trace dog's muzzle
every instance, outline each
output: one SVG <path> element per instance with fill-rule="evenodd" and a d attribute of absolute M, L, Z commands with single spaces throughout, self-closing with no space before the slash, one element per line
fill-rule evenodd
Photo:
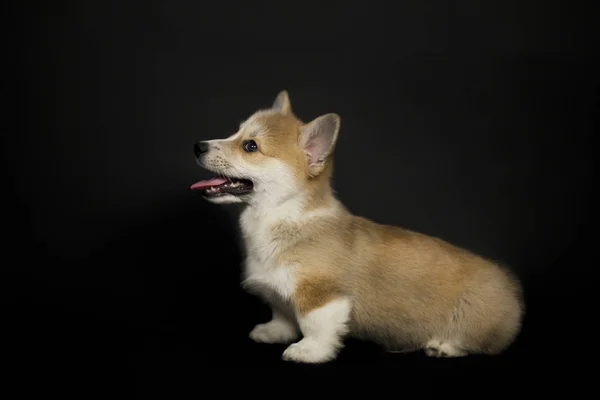
<path fill-rule="evenodd" d="M 202 141 L 194 144 L 194 153 L 197 159 L 199 159 L 201 155 L 209 151 L 209 146 L 207 142 Z"/>

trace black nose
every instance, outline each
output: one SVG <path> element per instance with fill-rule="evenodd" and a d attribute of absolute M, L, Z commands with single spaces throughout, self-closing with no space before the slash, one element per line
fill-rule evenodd
<path fill-rule="evenodd" d="M 202 154 L 207 152 L 209 147 L 207 142 L 196 142 L 194 146 L 194 153 L 196 157 L 198 157 Z"/>

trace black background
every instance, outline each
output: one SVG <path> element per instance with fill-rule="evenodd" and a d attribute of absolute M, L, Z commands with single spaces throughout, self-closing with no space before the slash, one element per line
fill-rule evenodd
<path fill-rule="evenodd" d="M 581 2 L 482 1 L 409 1 L 383 7 L 373 2 L 224 2 L 214 4 L 192 1 L 106 1 L 26 3 L 6 8 L 3 141 L 5 260 L 3 267 L 4 326 L 14 376 L 44 378 L 62 390 L 80 381 L 98 390 L 120 386 L 151 392 L 158 387 L 183 387 L 219 367 L 267 368 L 296 373 L 384 367 L 431 377 L 453 373 L 520 374 L 533 369 L 560 373 L 582 365 L 565 363 L 594 352 L 587 295 L 594 263 L 592 180 L 594 174 L 592 137 L 597 87 L 592 8 Z M 196 166 L 191 146 L 198 140 L 228 136 L 256 109 L 269 106 L 281 89 L 288 89 L 294 110 L 304 121 L 332 111 L 342 116 L 334 183 L 340 199 L 356 214 L 434 235 L 511 265 L 526 284 L 528 312 L 522 336 L 507 354 L 494 358 L 432 360 L 421 354 L 388 355 L 372 344 L 350 341 L 336 362 L 322 366 L 297 366 L 279 360 L 284 347 L 253 344 L 247 336 L 252 326 L 269 318 L 268 309 L 239 288 L 240 255 L 236 217 L 240 207 L 210 205 L 191 193 L 188 186 L 206 175 Z"/>

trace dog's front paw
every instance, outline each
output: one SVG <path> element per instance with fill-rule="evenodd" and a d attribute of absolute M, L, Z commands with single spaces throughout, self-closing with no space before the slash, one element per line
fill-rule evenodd
<path fill-rule="evenodd" d="M 256 325 L 249 335 L 250 338 L 256 342 L 261 343 L 268 343 L 272 344 L 276 343 L 283 344 L 291 343 L 299 337 L 298 333 L 295 326 L 283 320 L 272 320 L 271 322 Z"/>
<path fill-rule="evenodd" d="M 286 361 L 291 361 L 301 363 L 324 363 L 333 360 L 336 355 L 335 349 L 329 346 L 310 338 L 305 338 L 291 345 L 283 352 L 282 359 Z"/>

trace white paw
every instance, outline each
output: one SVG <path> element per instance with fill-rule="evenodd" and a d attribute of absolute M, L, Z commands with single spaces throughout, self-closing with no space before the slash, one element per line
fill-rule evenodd
<path fill-rule="evenodd" d="M 336 352 L 334 348 L 325 344 L 317 342 L 313 339 L 305 338 L 291 345 L 283 352 L 282 359 L 286 361 L 291 361 L 301 363 L 324 363 L 332 360 L 336 357 Z"/>
<path fill-rule="evenodd" d="M 458 348 L 447 342 L 441 342 L 437 340 L 432 340 L 427 343 L 425 349 L 425 353 L 428 357 L 445 358 L 462 357 L 467 355 L 466 352 Z"/>
<path fill-rule="evenodd" d="M 298 338 L 296 327 L 285 321 L 279 320 L 272 320 L 271 322 L 256 325 L 249 335 L 252 340 L 259 343 L 268 343 L 272 344 L 277 343 L 288 343 L 292 342 Z"/>

